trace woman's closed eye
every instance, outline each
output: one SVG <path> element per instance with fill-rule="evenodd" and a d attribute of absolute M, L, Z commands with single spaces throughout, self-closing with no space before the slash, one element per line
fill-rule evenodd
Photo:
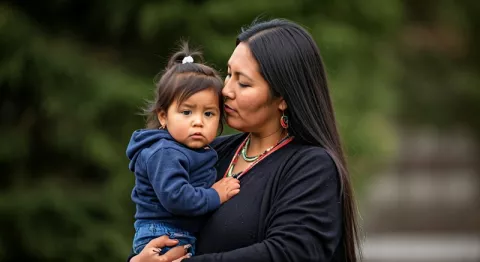
<path fill-rule="evenodd" d="M 238 81 L 238 85 L 242 88 L 245 88 L 250 86 L 250 85 L 239 82 Z"/>
<path fill-rule="evenodd" d="M 239 87 L 243 88 L 251 86 L 248 84 L 242 83 L 238 81 L 237 82 L 239 86 Z M 225 82 L 230 80 L 232 76 L 231 72 L 228 72 L 225 78 Z"/>

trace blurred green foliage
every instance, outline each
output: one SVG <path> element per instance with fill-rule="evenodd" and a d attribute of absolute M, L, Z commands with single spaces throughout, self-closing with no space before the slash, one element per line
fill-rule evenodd
<path fill-rule="evenodd" d="M 374 0 L 336 1 L 291 0 L 221 1 L 167 0 L 161 1 L 131 0 L 77 1 L 52 0 L 48 1 L 8 1 L 0 3 L 0 171 L 0 261 L 123 261 L 130 251 L 134 208 L 129 199 L 134 177 L 127 168 L 125 149 L 132 131 L 144 126 L 144 118 L 138 115 L 145 99 L 152 98 L 154 76 L 160 71 L 180 38 L 187 39 L 195 46 L 201 46 L 208 63 L 224 72 L 227 60 L 233 50 L 237 33 L 257 16 L 288 18 L 306 26 L 318 43 L 326 64 L 341 132 L 348 155 L 354 182 L 359 190 L 368 176 L 378 170 L 395 149 L 394 124 L 405 123 L 413 124 L 426 123 L 447 126 L 455 123 L 471 127 L 478 135 L 480 128 L 480 118 L 474 116 L 480 112 L 479 66 L 478 33 L 479 19 L 475 16 L 479 2 Z"/>

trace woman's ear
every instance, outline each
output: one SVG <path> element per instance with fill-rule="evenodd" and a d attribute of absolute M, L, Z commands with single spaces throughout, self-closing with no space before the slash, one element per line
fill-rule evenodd
<path fill-rule="evenodd" d="M 161 110 L 157 112 L 157 118 L 160 124 L 160 128 L 162 129 L 166 128 L 167 124 L 167 113 L 163 110 Z"/>
<path fill-rule="evenodd" d="M 284 99 L 282 98 L 279 104 L 279 107 L 278 107 L 280 111 L 285 111 L 287 108 L 288 107 Z"/>

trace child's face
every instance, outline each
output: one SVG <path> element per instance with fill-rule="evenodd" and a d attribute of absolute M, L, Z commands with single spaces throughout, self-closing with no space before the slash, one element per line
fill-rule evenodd
<path fill-rule="evenodd" d="M 191 148 L 201 148 L 213 141 L 217 134 L 220 120 L 220 112 L 218 95 L 211 88 L 195 93 L 179 105 L 176 100 L 171 104 L 166 113 L 163 111 L 158 113 L 158 118 L 161 124 L 167 128 L 169 132 L 176 141 L 185 145 Z"/>

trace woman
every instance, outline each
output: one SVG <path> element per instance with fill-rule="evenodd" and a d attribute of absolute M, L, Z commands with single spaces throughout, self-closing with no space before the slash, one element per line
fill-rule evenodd
<path fill-rule="evenodd" d="M 223 91 L 227 125 L 244 133 L 235 135 L 217 138 L 212 145 L 218 151 L 219 159 L 216 167 L 218 174 L 217 180 L 225 176 L 237 177 L 241 183 L 241 192 L 214 212 L 198 236 L 197 255 L 183 261 L 358 261 L 357 245 L 358 241 L 355 204 L 337 128 L 323 64 L 318 48 L 310 35 L 300 25 L 284 20 L 273 20 L 255 24 L 238 35 L 237 45 L 228 62 L 228 73 Z M 165 257 L 152 255 L 155 246 L 164 242 L 156 242 L 139 255 L 132 258 L 131 262 L 171 261 L 174 256 Z"/>

